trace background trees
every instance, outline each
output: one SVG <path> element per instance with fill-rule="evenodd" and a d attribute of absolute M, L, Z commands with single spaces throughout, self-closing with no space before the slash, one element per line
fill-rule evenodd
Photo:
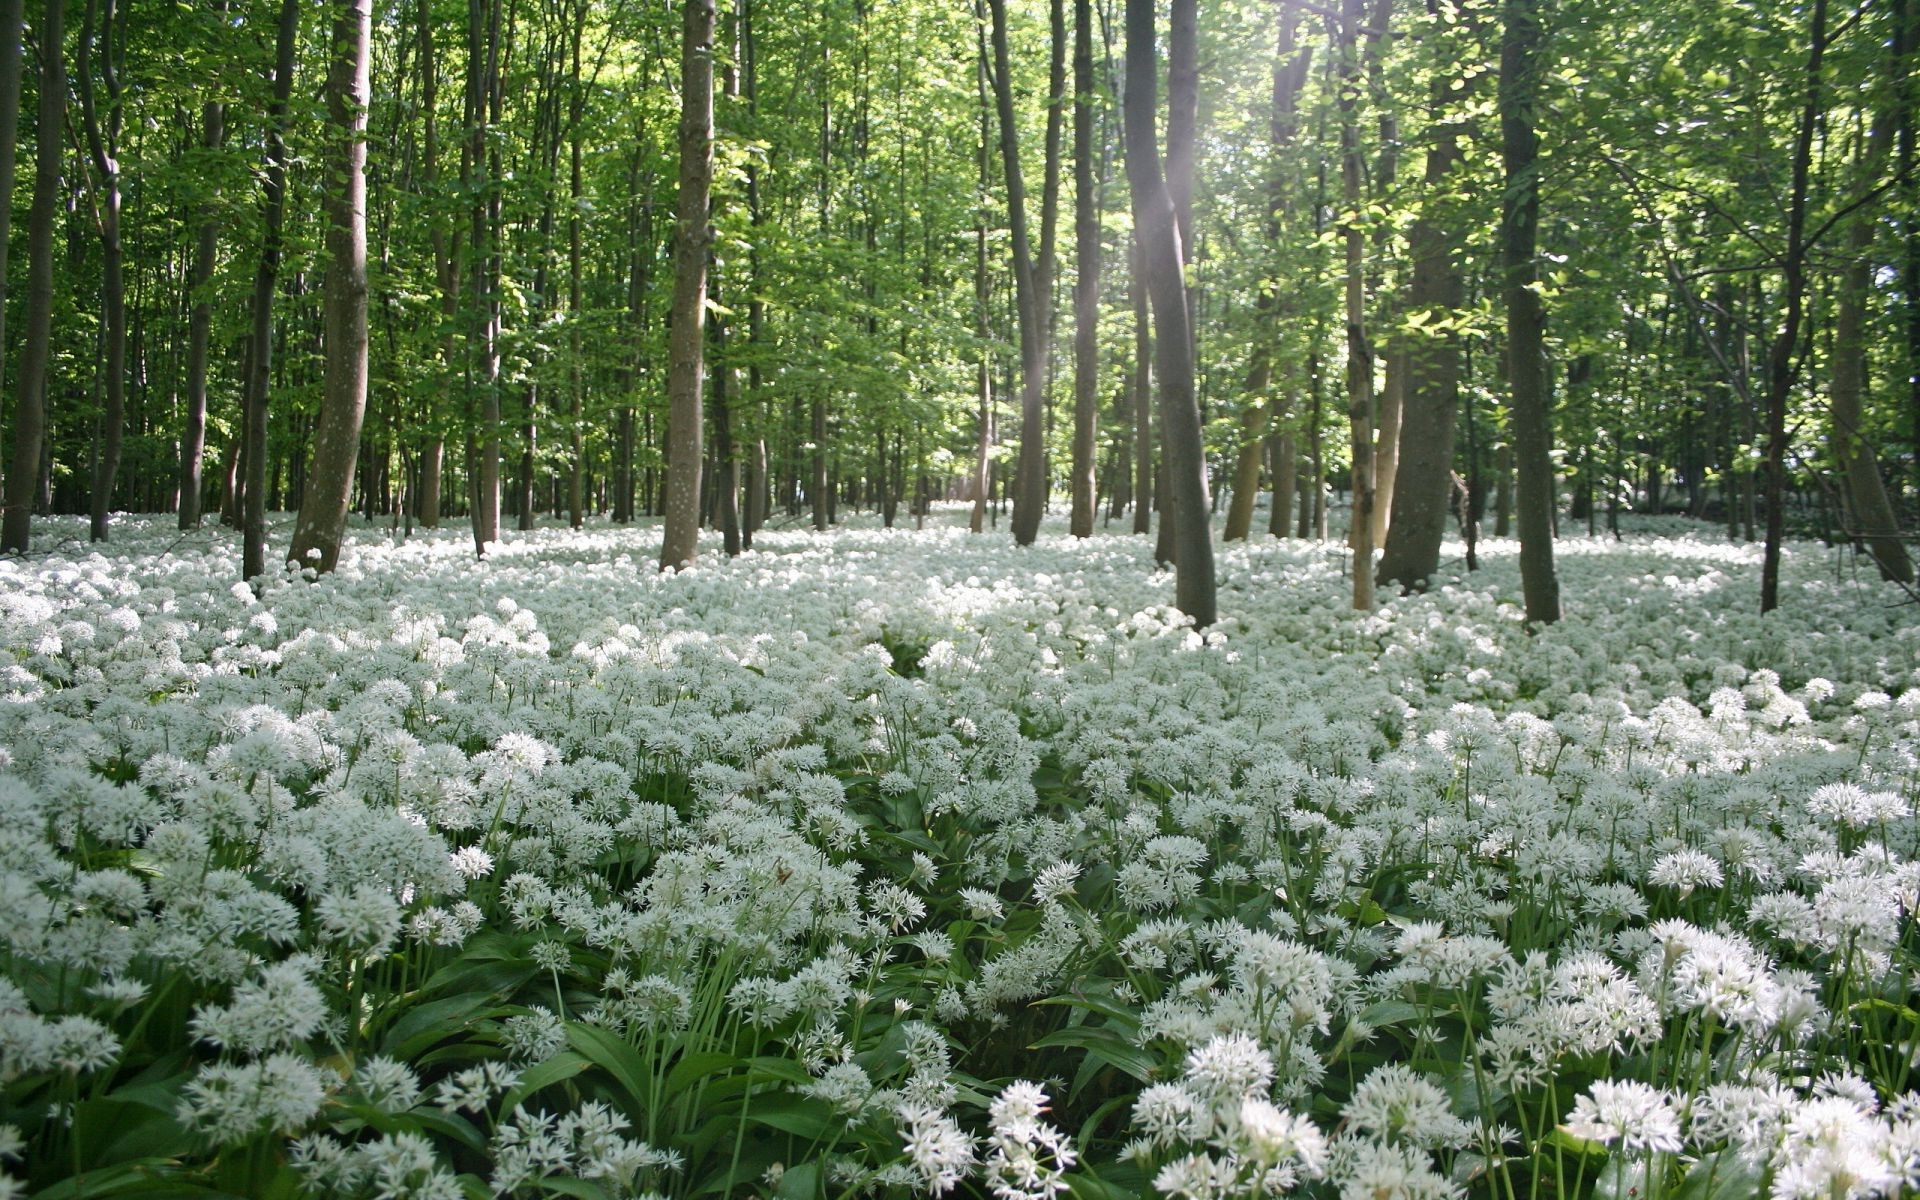
<path fill-rule="evenodd" d="M 1638 509 L 1717 519 L 1733 537 L 1820 533 L 1897 579 L 1917 489 L 1920 238 L 1913 237 L 1912 5 L 1769 6 L 1726 0 L 1642 15 L 1590 0 L 1379 0 L 1342 6 L 1203 0 L 1154 33 L 1161 51 L 1128 65 L 1114 6 L 1058 0 L 727 0 L 718 6 L 705 387 L 694 518 L 745 547 L 763 523 L 911 517 L 936 500 L 971 501 L 985 530 L 1012 500 L 1022 541 L 1048 508 L 1071 509 L 1075 534 L 1127 516 L 1143 531 L 1190 486 L 1231 535 L 1339 536 L 1375 490 L 1384 556 L 1354 579 L 1420 587 L 1444 568 L 1444 530 L 1523 532 L 1534 565 L 1552 538 Z M 333 11 L 243 0 L 151 7 L 77 0 L 0 19 L 0 126 L 19 112 L 20 183 L 5 211 L 4 402 L 6 548 L 26 550 L 34 512 L 88 512 L 100 537 L 114 509 L 172 509 L 250 525 L 247 571 L 264 570 L 272 513 L 302 508 L 341 473 L 320 456 L 331 335 L 322 283 L 334 268 L 324 78 Z M 480 549 L 537 518 L 640 520 L 666 507 L 675 255 L 682 35 L 677 7 L 555 0 L 409 0 L 372 9 L 365 122 L 367 343 L 364 420 L 347 447 L 350 510 L 398 530 L 463 515 Z M 1151 81 L 1179 247 L 1200 466 L 1164 459 L 1183 433 L 1140 402 L 1180 383 L 1150 361 L 1167 353 L 1136 257 L 1120 102 Z M 1502 70 L 1520 32 L 1530 70 Z"/>

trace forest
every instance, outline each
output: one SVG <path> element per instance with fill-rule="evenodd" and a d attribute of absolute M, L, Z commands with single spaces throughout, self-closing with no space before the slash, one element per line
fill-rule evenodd
<path fill-rule="evenodd" d="M 1920 1195 L 1920 613 L 1910 532 L 1920 514 L 1920 4 L 1905 0 L 332 0 L 0 0 L 0 1196 L 617 1200 L 957 1196 L 1020 1200 L 1845 1200 Z"/>

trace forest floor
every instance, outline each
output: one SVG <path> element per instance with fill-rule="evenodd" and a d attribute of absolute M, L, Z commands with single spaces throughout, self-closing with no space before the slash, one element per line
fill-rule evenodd
<path fill-rule="evenodd" d="M 1451 545 L 1438 587 L 1354 614 L 1337 545 L 1264 540 L 1220 549 L 1220 624 L 1201 635 L 1184 624 L 1143 537 L 973 537 L 946 511 L 927 529 L 765 530 L 749 555 L 659 575 L 657 530 L 596 525 L 516 535 L 477 565 L 464 525 L 404 540 L 360 527 L 334 576 L 239 586 L 236 537 L 132 517 L 96 552 L 76 521 L 42 524 L 44 552 L 0 571 L 0 1195 L 111 1196 L 164 1186 L 228 1195 L 528 1196 L 957 1194 L 1482 1196 L 1889 1194 L 1920 1181 L 1920 863 L 1920 610 L 1847 557 L 1810 543 L 1788 547 L 1781 611 L 1758 617 L 1759 550 L 1678 520 L 1557 544 L 1566 619 L 1533 633 L 1522 625 L 1514 544 L 1486 541 L 1471 575 Z"/>

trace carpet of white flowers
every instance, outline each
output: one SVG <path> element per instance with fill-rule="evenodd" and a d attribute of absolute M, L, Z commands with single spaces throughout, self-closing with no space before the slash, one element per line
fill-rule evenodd
<path fill-rule="evenodd" d="M 1144 538 L 1044 536 L 1031 550 L 957 529 L 764 532 L 752 554 L 661 577 L 650 530 L 538 531 L 475 563 L 463 529 L 405 540 L 361 528 L 336 576 L 238 587 L 234 538 L 130 519 L 99 554 L 54 522 L 39 555 L 0 563 L 0 1196 L 517 1197 L 1426 1197 L 1888 1197 L 1920 1183 L 1920 847 L 1920 611 L 1820 546 L 1791 548 L 1781 613 L 1757 616 L 1758 549 L 1675 529 L 1559 545 L 1567 619 L 1535 634 L 1522 627 L 1512 544 L 1483 546 L 1484 570 L 1355 615 L 1337 547 L 1267 541 L 1222 549 L 1221 625 L 1201 636 L 1181 622 Z"/>

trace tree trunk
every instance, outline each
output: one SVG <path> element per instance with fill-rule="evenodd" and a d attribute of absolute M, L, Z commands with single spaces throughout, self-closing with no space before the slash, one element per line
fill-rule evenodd
<path fill-rule="evenodd" d="M 1292 508 L 1297 490 L 1297 449 L 1292 434 L 1283 434 L 1277 437 L 1269 436 L 1267 442 L 1272 461 L 1270 466 L 1273 482 L 1272 504 L 1269 519 L 1269 535 L 1278 538 L 1287 538 L 1293 535 L 1292 520 Z"/>
<path fill-rule="evenodd" d="M 1501 234 L 1509 362 L 1510 411 L 1517 478 L 1517 514 L 1524 607 L 1529 622 L 1554 623 L 1560 616 L 1559 588 L 1553 558 L 1554 483 L 1544 353 L 1545 310 L 1537 288 L 1536 242 L 1539 201 L 1538 135 L 1534 125 L 1540 70 L 1538 53 L 1541 31 L 1537 0 L 1505 0 L 1498 101 L 1505 180 Z"/>
<path fill-rule="evenodd" d="M 273 308 L 281 257 L 286 198 L 287 151 L 285 137 L 292 91 L 301 0 L 283 0 L 277 25 L 275 72 L 266 125 L 262 181 L 262 245 L 252 294 L 250 371 L 246 386 L 245 444 L 242 482 L 243 580 L 256 580 L 266 572 L 267 454 L 268 393 L 272 367 Z"/>
<path fill-rule="evenodd" d="M 1786 313 L 1770 349 L 1768 363 L 1766 476 L 1765 481 L 1766 525 L 1762 572 L 1761 613 L 1769 613 L 1778 607 L 1780 562 L 1784 528 L 1786 457 L 1789 437 L 1786 422 L 1787 406 L 1794 375 L 1794 358 L 1800 335 L 1806 284 L 1806 216 L 1814 136 L 1822 111 L 1822 66 L 1827 43 L 1826 0 L 1812 0 L 1804 100 L 1792 164 L 1782 290 Z"/>
<path fill-rule="evenodd" d="M 218 247 L 217 206 L 210 205 L 197 231 L 193 262 L 188 281 L 191 305 L 188 337 L 186 414 L 180 449 L 178 524 L 182 532 L 200 526 L 207 403 L 208 349 L 212 318 L 211 284 Z M 219 149 L 224 139 L 224 104 L 211 100 L 203 106 L 201 146 L 211 154 Z M 225 3 L 219 3 L 215 11 L 224 11 Z"/>
<path fill-rule="evenodd" d="M 498 152 L 488 131 L 499 108 L 500 0 L 469 0 L 466 106 L 468 140 L 463 152 L 464 182 L 470 195 L 469 230 L 469 265 L 473 275 L 473 325 L 467 363 L 469 400 L 471 521 L 477 556 L 499 539 L 501 507 L 501 456 L 499 251 L 497 245 L 499 198 Z M 478 406 L 477 422 L 472 420 L 474 398 Z"/>
<path fill-rule="evenodd" d="M 1094 111 L 1097 84 L 1093 63 L 1093 17 L 1091 0 L 1074 0 L 1074 163 L 1077 270 L 1075 292 L 1074 392 L 1070 529 L 1074 537 L 1091 537 L 1095 514 L 1095 464 L 1098 421 L 1098 331 L 1101 261 L 1101 225 L 1095 174 Z"/>
<path fill-rule="evenodd" d="M 1342 231 L 1345 254 L 1344 298 L 1347 408 L 1351 433 L 1352 503 L 1349 540 L 1353 553 L 1352 607 L 1357 610 L 1370 610 L 1373 603 L 1373 358 L 1365 327 L 1366 280 L 1365 273 L 1366 245 L 1361 225 L 1363 167 L 1357 116 L 1360 86 L 1359 36 L 1366 10 L 1366 0 L 1344 0 L 1341 28 L 1340 83 L 1338 97 L 1341 125 L 1343 195 L 1346 208 Z"/>
<path fill-rule="evenodd" d="M 65 124 L 67 83 L 62 52 L 65 0 L 47 0 L 38 41 L 45 50 L 40 57 L 35 176 L 28 231 L 28 268 L 24 335 L 17 376 L 12 453 L 5 488 L 5 513 L 0 519 L 0 553 L 24 554 L 29 548 L 32 516 L 41 478 L 53 302 L 53 247 L 55 223 L 62 198 L 60 174 L 62 139 L 59 132 Z"/>
<path fill-rule="evenodd" d="M 567 485 L 568 527 L 578 530 L 583 527 L 585 498 L 584 409 L 585 380 L 582 323 L 584 319 L 582 226 L 581 209 L 584 193 L 582 135 L 585 94 L 582 81 L 582 42 L 589 9 L 587 0 L 576 0 L 571 15 L 569 94 L 568 312 L 569 324 L 568 416 L 569 420 L 569 461 Z"/>
<path fill-rule="evenodd" d="M 1269 456 L 1268 430 L 1282 402 L 1272 395 L 1274 348 L 1281 335 L 1281 310 L 1294 307 L 1282 300 L 1278 286 L 1266 286 L 1256 299 L 1257 339 L 1248 376 L 1242 422 L 1242 441 L 1235 467 L 1233 493 L 1225 524 L 1223 540 L 1246 539 L 1250 534 L 1263 461 Z M 1269 130 L 1274 158 L 1279 161 L 1297 134 L 1297 101 L 1311 61 L 1311 48 L 1296 49 L 1297 8 L 1283 4 L 1272 72 Z M 1269 240 L 1278 245 L 1284 234 L 1282 216 L 1291 209 L 1288 176 L 1275 162 L 1267 181 L 1267 229 Z M 1284 537 L 1285 521 L 1270 523 Z M 1274 501 L 1280 507 L 1280 492 L 1276 485 Z"/>
<path fill-rule="evenodd" d="M 0 196 L 13 197 L 15 189 L 19 108 L 23 74 L 22 42 L 24 18 L 24 0 L 0 0 Z M 6 345 L 6 307 L 12 204 L 0 204 L 0 356 Z"/>
<path fill-rule="evenodd" d="M 1026 216 L 1024 183 L 1019 153 L 1007 29 L 1006 0 L 990 0 L 993 60 L 992 82 L 998 113 L 1004 184 L 1006 189 L 1014 271 L 1021 372 L 1021 436 L 1011 528 L 1018 545 L 1029 545 L 1035 540 L 1045 505 L 1047 488 L 1044 437 L 1045 336 L 1043 311 L 1046 301 L 1040 290 L 1045 280 L 1038 277 Z"/>
<path fill-rule="evenodd" d="M 1155 14 L 1153 0 L 1127 0 L 1125 11 L 1126 94 L 1124 104 L 1127 172 L 1145 282 L 1158 335 L 1155 348 L 1167 474 L 1176 530 L 1176 604 L 1202 629 L 1216 619 L 1216 590 L 1204 456 L 1195 387 L 1192 332 L 1182 264 L 1183 254 L 1173 201 L 1167 189 L 1155 133 L 1156 97 Z M 1174 0 L 1174 23 L 1191 19 L 1192 0 Z"/>
<path fill-rule="evenodd" d="M 327 264 L 323 284 L 325 352 L 320 413 L 315 433 L 311 466 L 289 555 L 289 563 L 327 573 L 336 567 L 344 535 L 368 385 L 368 304 L 365 137 L 370 100 L 370 55 L 372 0 L 341 0 L 333 31 L 333 55 L 327 83 L 327 105 L 333 143 L 328 149 L 328 182 L 324 200 Z"/>
<path fill-rule="evenodd" d="M 1377 574 L 1380 583 L 1396 583 L 1406 590 L 1424 588 L 1437 570 L 1453 487 L 1453 456 L 1459 382 L 1459 338 L 1452 322 L 1465 302 L 1463 282 L 1455 261 L 1458 233 L 1436 210 L 1462 157 L 1459 127 L 1441 116 L 1451 83 L 1442 77 L 1433 83 L 1429 105 L 1435 137 L 1425 157 L 1425 201 L 1407 235 L 1412 266 L 1407 295 L 1408 318 L 1418 324 L 1401 335 L 1401 361 L 1406 393 L 1402 407 L 1401 445 L 1384 550 Z"/>
<path fill-rule="evenodd" d="M 1153 388 L 1153 347 L 1149 308 L 1140 247 L 1137 237 L 1130 241 L 1131 264 L 1129 288 L 1134 318 L 1134 366 L 1131 376 L 1135 441 L 1135 471 L 1133 531 L 1136 535 L 1151 532 L 1155 495 L 1154 448 L 1152 410 Z"/>
<path fill-rule="evenodd" d="M 668 393 L 669 408 L 667 493 L 661 566 L 662 570 L 692 564 L 697 552 L 703 447 L 702 389 L 708 246 L 709 198 L 713 167 L 713 47 L 715 31 L 715 0 L 686 0 L 682 27 L 681 86 L 682 105 L 679 132 L 679 188 L 675 237 L 675 281 L 669 338 Z"/>
<path fill-rule="evenodd" d="M 90 491 L 90 541 L 108 541 L 111 506 L 121 458 L 125 419 L 127 326 L 122 229 L 122 197 L 118 151 L 123 112 L 116 60 L 119 55 L 116 0 L 87 0 L 77 61 L 77 80 L 86 144 L 94 176 L 92 188 L 102 255 L 102 310 L 105 400 Z M 102 82 L 106 90 L 107 111 L 102 115 L 96 102 L 93 65 L 96 13 L 100 28 Z"/>
<path fill-rule="evenodd" d="M 1873 211 L 1869 209 L 1855 213 L 1847 228 L 1846 259 L 1837 288 L 1830 393 L 1831 443 L 1844 480 L 1853 520 L 1851 531 L 1875 562 L 1883 579 L 1909 584 L 1914 580 L 1913 565 L 1900 534 L 1897 517 L 1883 482 L 1874 449 L 1863 433 L 1863 398 L 1868 389 L 1867 306 L 1873 268 L 1871 253 L 1874 237 Z M 1862 153 L 1861 187 L 1871 187 L 1892 146 L 1893 124 L 1877 119 Z"/>

